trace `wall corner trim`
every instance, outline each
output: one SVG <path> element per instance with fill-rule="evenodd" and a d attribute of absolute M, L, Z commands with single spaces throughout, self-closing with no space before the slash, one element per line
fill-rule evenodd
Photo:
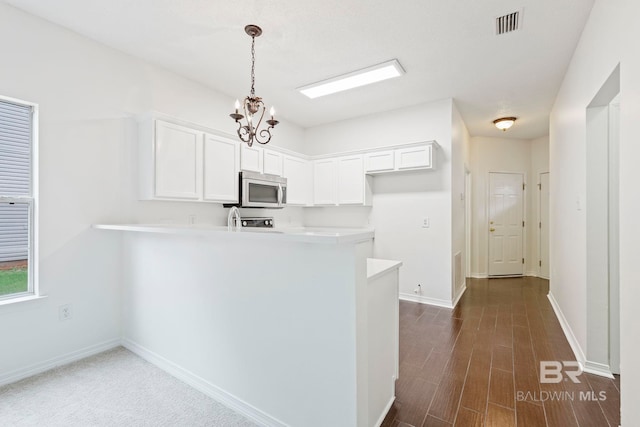
<path fill-rule="evenodd" d="M 218 402 L 243 415 L 260 425 L 276 427 L 288 427 L 288 425 L 258 409 L 191 372 L 165 358 L 127 338 L 122 338 L 122 346 L 161 369 L 173 376 L 183 381 L 192 387 L 200 391 Z"/>

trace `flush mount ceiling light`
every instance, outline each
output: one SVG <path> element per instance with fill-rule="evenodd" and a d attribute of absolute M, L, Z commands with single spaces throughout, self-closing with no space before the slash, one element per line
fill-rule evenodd
<path fill-rule="evenodd" d="M 252 38 L 251 51 L 252 64 L 251 71 L 251 84 L 250 95 L 243 100 L 243 109 L 244 115 L 239 113 L 240 103 L 237 99 L 235 105 L 235 113 L 229 115 L 238 125 L 237 133 L 240 139 L 247 144 L 252 147 L 254 140 L 260 144 L 267 144 L 271 138 L 271 129 L 275 127 L 279 122 L 274 119 L 275 110 L 271 106 L 270 115 L 270 119 L 265 122 L 270 126 L 260 130 L 260 126 L 264 116 L 266 108 L 261 97 L 255 96 L 255 38 L 262 34 L 262 29 L 256 25 L 246 25 L 245 32 Z M 246 115 L 246 124 L 243 125 L 241 121 Z"/>
<path fill-rule="evenodd" d="M 397 60 L 395 59 L 390 61 L 353 72 L 301 87 L 296 89 L 300 92 L 311 99 L 342 91 L 397 77 L 403 75 L 405 71 Z"/>
<path fill-rule="evenodd" d="M 503 131 L 505 131 L 511 127 L 514 123 L 516 121 L 516 117 L 502 117 L 504 118 L 500 118 L 493 121 L 494 125 L 499 129 Z"/>

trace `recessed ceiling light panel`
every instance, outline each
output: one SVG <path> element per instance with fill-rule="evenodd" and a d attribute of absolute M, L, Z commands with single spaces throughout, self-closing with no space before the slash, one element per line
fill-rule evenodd
<path fill-rule="evenodd" d="M 394 59 L 390 61 L 360 70 L 305 86 L 296 89 L 309 98 L 315 98 L 370 84 L 392 78 L 398 77 L 404 74 L 404 70 L 398 61 Z"/>

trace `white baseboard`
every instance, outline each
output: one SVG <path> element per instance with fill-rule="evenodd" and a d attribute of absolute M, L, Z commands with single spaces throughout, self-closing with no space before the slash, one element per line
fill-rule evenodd
<path fill-rule="evenodd" d="M 486 279 L 488 278 L 488 274 L 484 273 L 471 273 L 470 277 L 472 278 L 481 279 Z"/>
<path fill-rule="evenodd" d="M 381 416 L 378 420 L 375 425 L 375 427 L 380 427 L 384 421 L 385 418 L 392 406 L 396 398 L 397 397 L 393 396 L 388 403 L 385 408 Z"/>
<path fill-rule="evenodd" d="M 524 273 L 525 276 L 530 277 L 539 277 L 537 271 L 528 271 Z"/>
<path fill-rule="evenodd" d="M 584 370 L 584 363 L 586 359 L 585 355 L 561 309 L 552 293 L 550 291 L 547 296 L 550 302 L 558 320 L 565 335 L 568 341 L 576 359 L 582 366 Z"/>
<path fill-rule="evenodd" d="M 120 338 L 107 341 L 97 344 L 59 356 L 22 368 L 2 374 L 0 374 L 0 386 L 16 382 L 23 379 L 39 374 L 57 367 L 65 365 L 87 357 L 92 356 L 122 345 Z"/>
<path fill-rule="evenodd" d="M 588 361 L 584 352 L 579 344 L 560 307 L 551 292 L 548 293 L 548 298 L 558 319 L 564 333 L 571 347 L 576 359 L 580 364 L 584 372 L 605 377 L 612 379 L 614 378 L 609 365 Z"/>
<path fill-rule="evenodd" d="M 589 361 L 585 361 L 583 370 L 584 372 L 613 379 L 615 378 L 612 373 L 609 365 Z"/>
<path fill-rule="evenodd" d="M 288 425 L 274 418 L 204 379 L 159 355 L 128 339 L 124 338 L 121 345 L 151 363 L 173 376 L 177 378 L 212 398 L 220 403 L 241 414 L 260 425 L 272 427 L 288 427 Z"/>
<path fill-rule="evenodd" d="M 466 285 L 466 281 L 464 282 L 458 293 L 454 298 L 452 306 L 454 308 L 456 307 L 459 301 L 465 292 L 467 288 Z"/>
<path fill-rule="evenodd" d="M 399 293 L 399 299 L 401 300 L 413 302 L 447 308 L 451 309 L 455 307 L 454 306 L 451 301 L 445 300 L 426 297 L 419 295 L 404 293 Z"/>

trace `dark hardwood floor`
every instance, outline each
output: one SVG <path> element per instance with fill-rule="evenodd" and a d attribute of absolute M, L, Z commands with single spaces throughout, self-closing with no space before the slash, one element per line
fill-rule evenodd
<path fill-rule="evenodd" d="M 419 426 L 494 426 L 498 427 L 519 426 L 529 427 L 548 426 L 569 427 L 573 426 L 588 427 L 618 426 L 620 422 L 619 410 L 620 406 L 619 377 L 614 380 L 583 373 L 576 384 L 567 379 L 555 384 L 541 384 L 539 380 L 539 361 L 571 361 L 575 359 L 547 297 L 548 281 L 535 278 L 511 278 L 507 279 L 468 279 L 467 290 L 454 310 L 400 301 L 400 377 L 396 385 L 396 401 L 382 425 L 396 427 Z M 607 397 L 602 400 L 593 397 Z"/>

